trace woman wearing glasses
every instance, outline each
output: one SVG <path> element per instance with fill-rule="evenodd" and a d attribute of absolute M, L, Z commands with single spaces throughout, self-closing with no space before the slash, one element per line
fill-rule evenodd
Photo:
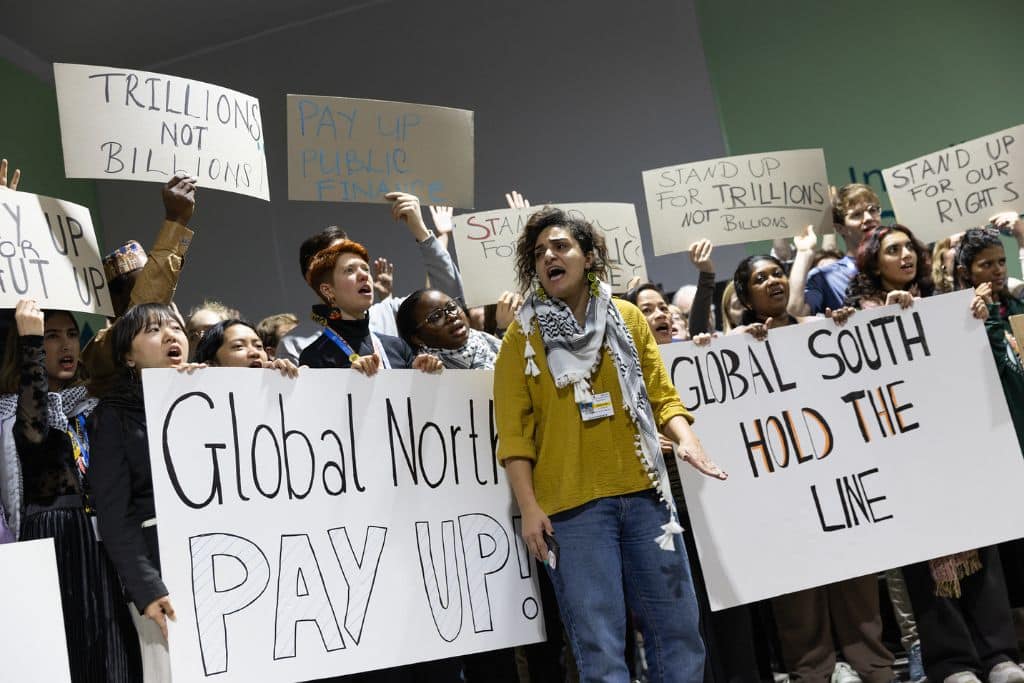
<path fill-rule="evenodd" d="M 313 319 L 324 327 L 324 334 L 304 350 L 300 357 L 300 364 L 312 368 L 351 368 L 370 377 L 380 369 L 419 369 L 426 372 L 434 372 L 444 369 L 441 360 L 429 354 L 416 355 L 406 342 L 399 338 L 370 332 L 367 312 L 373 302 L 373 287 L 367 251 L 362 245 L 351 240 L 344 239 L 320 251 L 313 257 L 306 277 L 310 286 L 325 303 L 313 306 Z"/>
<path fill-rule="evenodd" d="M 413 348 L 437 357 L 448 369 L 493 369 L 495 360 L 501 341 L 495 336 L 471 328 L 466 313 L 459 303 L 438 290 L 425 289 L 414 292 L 408 296 L 399 308 L 396 316 L 398 331 L 403 340 Z"/>

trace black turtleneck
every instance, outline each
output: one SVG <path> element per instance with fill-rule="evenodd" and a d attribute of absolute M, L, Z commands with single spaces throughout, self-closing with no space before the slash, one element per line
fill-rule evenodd
<path fill-rule="evenodd" d="M 359 356 L 369 355 L 374 352 L 369 326 L 369 317 L 365 316 L 359 320 L 330 319 L 329 315 L 332 309 L 326 305 L 320 304 L 313 307 L 314 315 L 329 322 L 330 328 L 339 334 Z M 349 368 L 351 364 L 346 353 L 324 333 L 304 350 L 300 356 L 300 364 L 312 368 Z M 401 338 L 378 334 L 377 336 L 393 369 L 409 369 L 416 354 Z"/>

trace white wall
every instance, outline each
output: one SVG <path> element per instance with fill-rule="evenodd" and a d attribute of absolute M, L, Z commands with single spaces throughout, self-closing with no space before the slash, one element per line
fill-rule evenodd
<path fill-rule="evenodd" d="M 333 222 L 342 225 L 373 254 L 397 260 L 397 291 L 418 288 L 423 278 L 416 251 L 404 227 L 392 223 L 386 206 L 287 201 L 284 118 L 285 93 L 317 94 L 400 100 L 476 110 L 477 209 L 500 208 L 505 191 L 516 187 L 536 204 L 546 201 L 626 201 L 636 203 L 645 235 L 647 231 L 640 172 L 646 169 L 725 153 L 691 0 L 626 3 L 527 0 L 506 3 L 465 0 L 434 2 L 395 0 L 158 66 L 158 70 L 224 85 L 261 98 L 273 203 L 212 191 L 201 193 L 193 222 L 198 229 L 179 287 L 178 304 L 185 309 L 207 296 L 238 306 L 250 319 L 287 309 L 305 316 L 313 296 L 298 273 L 297 250 L 304 237 Z M 157 185 L 103 181 L 98 183 L 105 244 L 110 248 L 132 237 L 148 244 L 162 216 Z M 646 250 L 652 278 L 671 287 L 697 279 L 685 255 L 655 258 Z M 738 260 L 742 250 L 734 247 L 717 258 L 723 267 Z"/>

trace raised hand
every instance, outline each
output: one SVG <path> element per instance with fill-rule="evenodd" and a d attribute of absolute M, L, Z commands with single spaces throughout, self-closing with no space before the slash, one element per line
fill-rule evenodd
<path fill-rule="evenodd" d="M 523 302 L 523 297 L 516 293 L 508 291 L 504 291 L 497 302 L 496 312 L 495 316 L 497 329 L 502 330 L 506 330 L 510 326 Z"/>
<path fill-rule="evenodd" d="M 165 209 L 165 215 L 166 219 L 186 226 L 193 215 L 196 201 L 195 196 L 197 179 L 190 176 L 181 176 L 175 175 L 162 187 L 162 197 Z"/>
<path fill-rule="evenodd" d="M 374 288 L 378 295 L 381 301 L 393 295 L 393 281 L 394 265 L 384 257 L 379 257 L 374 260 Z"/>
<path fill-rule="evenodd" d="M 453 222 L 453 207 L 447 206 L 430 206 L 428 207 L 434 226 L 435 232 L 439 235 L 445 235 L 452 232 L 454 227 Z"/>
<path fill-rule="evenodd" d="M 711 258 L 713 249 L 713 245 L 711 241 L 707 239 L 702 239 L 690 245 L 689 250 L 689 254 L 691 261 L 698 271 L 704 273 L 714 273 L 714 265 Z"/>
<path fill-rule="evenodd" d="M 516 190 L 512 190 L 510 193 L 506 193 L 505 197 L 509 207 L 512 208 L 527 208 L 531 206 L 529 200 L 524 197 Z"/>
<path fill-rule="evenodd" d="M 21 299 L 16 305 L 14 316 L 19 336 L 42 336 L 44 333 L 44 314 L 34 299 Z"/>
<path fill-rule="evenodd" d="M 817 236 L 813 225 L 809 225 L 805 226 L 801 233 L 793 237 L 793 242 L 798 251 L 813 251 L 817 245 Z"/>
<path fill-rule="evenodd" d="M 8 182 L 8 159 L 0 159 L 0 187 L 7 187 L 12 190 L 17 190 L 21 176 L 20 168 L 15 170 L 13 175 Z"/>

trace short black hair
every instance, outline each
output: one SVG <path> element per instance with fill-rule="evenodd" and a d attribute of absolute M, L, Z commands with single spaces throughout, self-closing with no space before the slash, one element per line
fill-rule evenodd
<path fill-rule="evenodd" d="M 304 279 L 305 278 L 310 266 L 311 261 L 316 254 L 338 240 L 347 239 L 347 233 L 341 227 L 334 225 L 326 227 L 314 235 L 308 238 L 301 243 L 299 256 L 301 271 Z"/>
<path fill-rule="evenodd" d="M 998 230 L 990 228 L 973 228 L 965 231 L 956 248 L 954 265 L 955 279 L 963 286 L 974 286 L 969 277 L 971 267 L 978 254 L 985 249 L 996 246 L 1004 247 L 999 236 Z M 966 279 L 960 276 L 960 269 L 961 265 L 968 275 Z"/>
<path fill-rule="evenodd" d="M 236 325 L 243 325 L 250 328 L 258 336 L 254 325 L 247 321 L 236 318 L 221 321 L 206 330 L 197 345 L 195 353 L 195 363 L 210 363 L 215 360 L 217 352 L 223 343 L 226 330 Z"/>
<path fill-rule="evenodd" d="M 169 319 L 176 320 L 184 331 L 185 325 L 175 309 L 169 305 L 157 303 L 146 303 L 136 305 L 128 309 L 113 325 L 111 349 L 115 366 L 120 370 L 126 371 L 124 360 L 125 355 L 130 352 L 134 338 L 140 332 L 152 321 L 162 322 Z"/>
<path fill-rule="evenodd" d="M 396 323 L 399 336 L 412 347 L 416 349 L 417 345 L 412 340 L 418 326 L 418 322 L 415 315 L 415 310 L 418 303 L 424 294 L 437 290 L 425 289 L 419 289 L 408 295 L 399 307 L 396 313 Z"/>

